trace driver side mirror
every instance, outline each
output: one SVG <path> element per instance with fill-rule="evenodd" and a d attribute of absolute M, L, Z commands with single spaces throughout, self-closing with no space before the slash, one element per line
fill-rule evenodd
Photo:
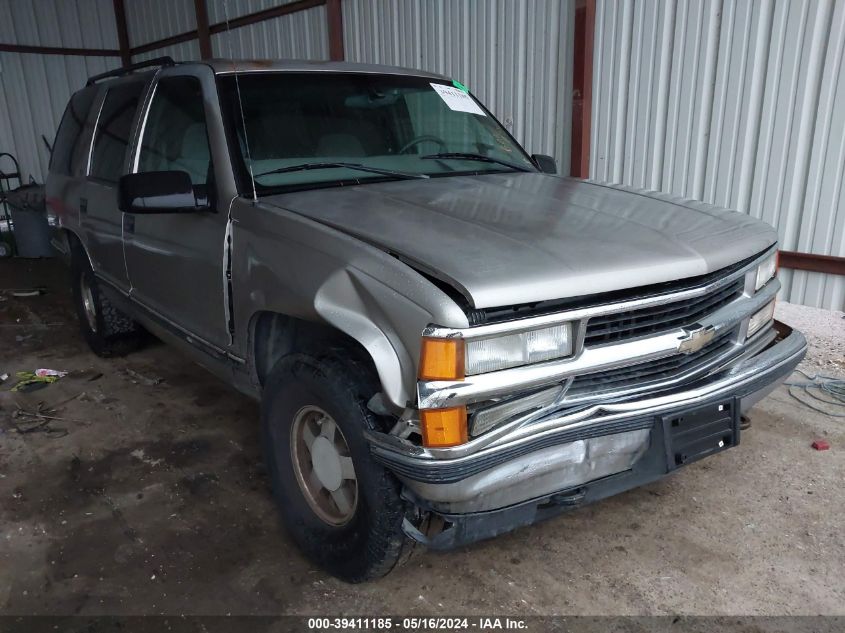
<path fill-rule="evenodd" d="M 557 168 L 555 159 L 551 156 L 539 154 L 535 154 L 531 156 L 536 165 L 542 173 L 557 175 Z"/>
<path fill-rule="evenodd" d="M 119 207 L 122 212 L 137 214 L 170 213 L 185 213 L 207 211 L 210 207 L 206 204 L 198 204 L 189 173 L 182 171 L 157 171 L 124 175 L 119 182 Z"/>

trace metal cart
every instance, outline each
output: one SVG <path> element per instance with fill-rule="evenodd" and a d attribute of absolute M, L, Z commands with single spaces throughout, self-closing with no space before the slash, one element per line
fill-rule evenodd
<path fill-rule="evenodd" d="M 0 257 L 12 256 L 16 251 L 11 213 L 7 200 L 8 192 L 21 186 L 22 183 L 19 164 L 16 158 L 10 153 L 4 152 L 0 154 Z M 4 164 L 11 163 L 13 167 L 13 171 L 6 171 Z M 12 185 L 16 179 L 17 186 Z"/>

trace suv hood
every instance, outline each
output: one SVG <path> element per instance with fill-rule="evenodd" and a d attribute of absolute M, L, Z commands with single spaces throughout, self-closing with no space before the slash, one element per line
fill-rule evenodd
<path fill-rule="evenodd" d="M 778 235 L 769 225 L 737 212 L 655 193 L 535 173 L 509 173 L 396 181 L 289 193 L 262 198 L 262 203 L 283 208 L 332 226 L 399 256 L 423 271 L 458 288 L 477 309 L 581 296 L 676 280 L 712 272 L 758 253 L 775 243 Z"/>

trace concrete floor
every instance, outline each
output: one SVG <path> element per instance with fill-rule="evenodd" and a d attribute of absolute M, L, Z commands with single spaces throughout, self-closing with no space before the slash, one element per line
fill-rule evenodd
<path fill-rule="evenodd" d="M 845 610 L 843 511 L 845 504 L 845 421 L 813 412 L 790 398 L 782 387 L 759 406 L 740 447 L 698 463 L 662 481 L 544 523 L 451 553 L 421 552 L 387 578 L 367 585 L 349 586 L 313 568 L 294 547 L 278 521 L 261 460 L 255 405 L 159 342 L 124 359 L 106 361 L 91 355 L 78 334 L 61 270 L 49 262 L 0 261 L 0 289 L 47 285 L 45 295 L 20 299 L 0 290 L 0 374 L 45 367 L 74 372 L 39 392 L 11 394 L 12 378 L 0 386 L 0 613 L 9 614 L 447 614 L 844 614 Z M 18 433 L 15 408 L 34 409 L 40 401 L 58 407 L 50 432 Z M 827 437 L 833 449 L 819 453 L 809 446 L 814 437 Z M 824 331 L 815 339 L 816 347 L 826 349 L 825 337 L 838 338 L 842 331 Z M 150 385 L 137 376 L 162 380 Z M 825 369 L 845 373 L 835 363 Z"/>

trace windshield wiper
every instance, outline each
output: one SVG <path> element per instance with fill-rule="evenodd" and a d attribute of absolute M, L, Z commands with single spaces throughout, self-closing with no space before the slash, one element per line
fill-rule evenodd
<path fill-rule="evenodd" d="M 509 167 L 515 170 L 525 172 L 533 171 L 526 167 L 501 159 L 481 154 L 457 152 L 447 152 L 421 156 L 420 159 L 452 159 L 471 160 L 485 162 L 494 163 Z"/>
<path fill-rule="evenodd" d="M 378 174 L 410 179 L 425 178 L 430 178 L 425 174 L 416 174 L 393 170 L 367 166 L 359 163 L 339 162 L 321 162 L 317 163 L 306 163 L 279 168 L 258 174 L 254 178 L 275 174 L 280 174 L 299 171 L 323 169 L 345 168 Z"/>

